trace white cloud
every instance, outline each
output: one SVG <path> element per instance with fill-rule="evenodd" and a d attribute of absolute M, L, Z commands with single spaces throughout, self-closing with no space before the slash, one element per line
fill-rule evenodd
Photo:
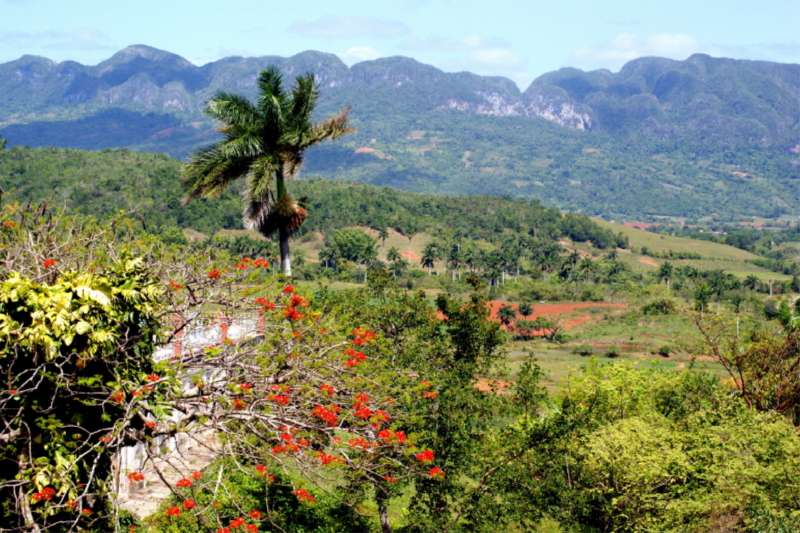
<path fill-rule="evenodd" d="M 526 59 L 514 53 L 507 49 L 499 48 L 493 48 L 489 49 L 482 49 L 471 51 L 468 56 L 470 61 L 487 67 L 498 67 L 506 69 L 518 69 L 528 63 Z"/>
<path fill-rule="evenodd" d="M 441 51 L 445 52 L 466 50 L 478 48 L 491 47 L 504 47 L 508 46 L 508 42 L 503 39 L 496 37 L 484 37 L 479 35 L 471 34 L 459 39 L 438 36 L 426 37 L 416 37 L 410 38 L 400 43 L 399 47 L 407 49 L 429 51 Z"/>
<path fill-rule="evenodd" d="M 570 65 L 587 68 L 608 68 L 616 71 L 625 63 L 636 58 L 646 56 L 656 56 L 682 60 L 697 52 L 710 52 L 694 38 L 688 35 L 664 33 L 642 38 L 633 34 L 625 33 L 617 36 L 609 42 L 603 44 L 578 48 L 571 53 L 567 63 Z"/>
<path fill-rule="evenodd" d="M 3 46 L 19 48 L 41 47 L 62 50 L 101 50 L 114 48 L 109 43 L 109 39 L 105 33 L 93 28 L 77 27 L 70 31 L 56 31 L 28 32 L 20 31 L 0 32 L 0 42 Z"/>
<path fill-rule="evenodd" d="M 385 55 L 369 46 L 357 46 L 349 48 L 345 53 L 337 54 L 343 62 L 349 66 L 362 61 L 373 60 L 384 56 Z"/>
<path fill-rule="evenodd" d="M 355 16 L 348 17 L 340 16 L 324 16 L 314 21 L 298 20 L 290 25 L 288 31 L 301 34 L 308 37 L 333 39 L 340 38 L 365 37 L 397 37 L 411 33 L 410 27 L 398 21 L 384 20 L 367 17 Z"/>

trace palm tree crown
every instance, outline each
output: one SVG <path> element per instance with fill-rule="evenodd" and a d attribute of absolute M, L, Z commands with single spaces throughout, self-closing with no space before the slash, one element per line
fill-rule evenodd
<path fill-rule="evenodd" d="M 311 72 L 296 78 L 295 85 L 288 91 L 284 90 L 281 72 L 277 67 L 271 66 L 261 72 L 257 82 L 259 94 L 255 105 L 243 96 L 220 91 L 208 101 L 205 113 L 222 123 L 218 130 L 224 136 L 221 140 L 194 153 L 182 170 L 182 183 L 186 191 L 185 203 L 198 197 L 215 198 L 236 180 L 245 177 L 244 225 L 249 228 L 254 228 L 266 236 L 278 231 L 280 236 L 281 266 L 284 273 L 291 276 L 291 267 L 288 239 L 292 232 L 298 229 L 306 217 L 305 199 L 295 200 L 286 190 L 286 179 L 297 174 L 303 162 L 303 155 L 306 149 L 325 140 L 333 140 L 353 130 L 347 120 L 349 106 L 337 115 L 319 123 L 311 122 L 311 116 L 319 96 L 318 87 Z"/>

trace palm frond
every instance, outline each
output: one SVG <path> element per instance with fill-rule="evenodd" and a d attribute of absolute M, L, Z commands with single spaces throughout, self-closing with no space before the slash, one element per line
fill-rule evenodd
<path fill-rule="evenodd" d="M 289 122 L 292 129 L 297 128 L 310 123 L 311 115 L 319 98 L 318 86 L 315 81 L 312 73 L 308 73 L 303 76 L 298 76 L 291 92 L 291 98 L 292 104 Z"/>
<path fill-rule="evenodd" d="M 246 173 L 247 169 L 246 162 L 227 156 L 224 152 L 220 151 L 217 145 L 199 149 L 182 168 L 181 177 L 181 182 L 187 194 L 183 200 L 184 204 L 193 199 L 200 197 L 212 198 L 218 196 L 231 183 Z"/>
<path fill-rule="evenodd" d="M 271 188 L 275 172 L 281 163 L 273 157 L 265 156 L 253 162 L 250 167 L 247 176 L 247 186 L 244 192 L 244 205 L 243 222 L 245 227 L 260 229 L 264 222 L 271 212 L 275 200 Z"/>
<path fill-rule="evenodd" d="M 222 91 L 217 91 L 213 97 L 209 99 L 204 110 L 204 113 L 221 122 L 223 127 L 240 125 L 253 124 L 257 122 L 259 117 L 259 111 L 248 99 L 240 95 L 232 94 Z"/>
<path fill-rule="evenodd" d="M 348 106 L 337 115 L 314 125 L 305 143 L 303 143 L 303 149 L 325 140 L 334 140 L 348 133 L 357 131 L 348 123 L 348 115 L 352 106 Z"/>
<path fill-rule="evenodd" d="M 285 123 L 285 117 L 290 111 L 291 100 L 284 91 L 282 85 L 282 76 L 278 68 L 271 65 L 261 72 L 258 80 L 259 94 L 257 103 L 265 133 L 282 130 Z"/>

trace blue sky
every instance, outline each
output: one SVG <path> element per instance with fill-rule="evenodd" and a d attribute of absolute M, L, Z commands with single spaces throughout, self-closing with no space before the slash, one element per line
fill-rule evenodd
<path fill-rule="evenodd" d="M 696 52 L 735 58 L 800 63 L 800 2 L 796 0 L 619 0 L 612 2 L 565 0 L 402 0 L 384 1 L 324 0 L 275 1 L 267 0 L 131 0 L 0 0 L 0 64 L 30 53 L 58 61 L 71 60 L 94 65 L 130 44 L 145 44 L 176 53 L 199 65 L 230 55 L 256 56 L 271 55 L 289 56 L 310 49 L 334 53 L 350 64 L 363 60 L 396 55 L 409 56 L 447 71 L 467 70 L 484 75 L 501 75 L 513 79 L 523 90 L 537 75 L 566 66 L 588 69 L 607 68 L 616 71 L 624 62 L 642 56 L 659 56 L 683 59 Z"/>

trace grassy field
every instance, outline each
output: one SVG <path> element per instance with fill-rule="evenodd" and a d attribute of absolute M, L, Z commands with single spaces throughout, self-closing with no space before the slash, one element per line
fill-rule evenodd
<path fill-rule="evenodd" d="M 627 252 L 620 253 L 620 259 L 639 271 L 654 271 L 658 266 L 667 261 L 675 265 L 691 265 L 702 270 L 714 270 L 721 269 L 743 278 L 752 274 L 762 279 L 783 280 L 791 278 L 783 274 L 773 272 L 748 262 L 759 257 L 751 253 L 728 245 L 706 241 L 657 234 L 600 220 L 594 220 L 600 225 L 610 229 L 616 233 L 621 232 L 629 238 L 631 246 L 639 249 L 645 247 L 654 252 L 662 253 L 671 250 L 675 252 L 693 252 L 701 255 L 703 259 L 681 260 L 655 258 Z"/>
<path fill-rule="evenodd" d="M 644 247 L 659 253 L 671 250 L 678 252 L 692 252 L 700 254 L 706 258 L 710 258 L 737 261 L 743 261 L 747 259 L 755 259 L 759 257 L 751 253 L 728 245 L 711 242 L 657 234 L 639 229 L 594 219 L 600 226 L 611 229 L 615 233 L 621 232 L 630 239 L 631 245 L 639 248 Z"/>

